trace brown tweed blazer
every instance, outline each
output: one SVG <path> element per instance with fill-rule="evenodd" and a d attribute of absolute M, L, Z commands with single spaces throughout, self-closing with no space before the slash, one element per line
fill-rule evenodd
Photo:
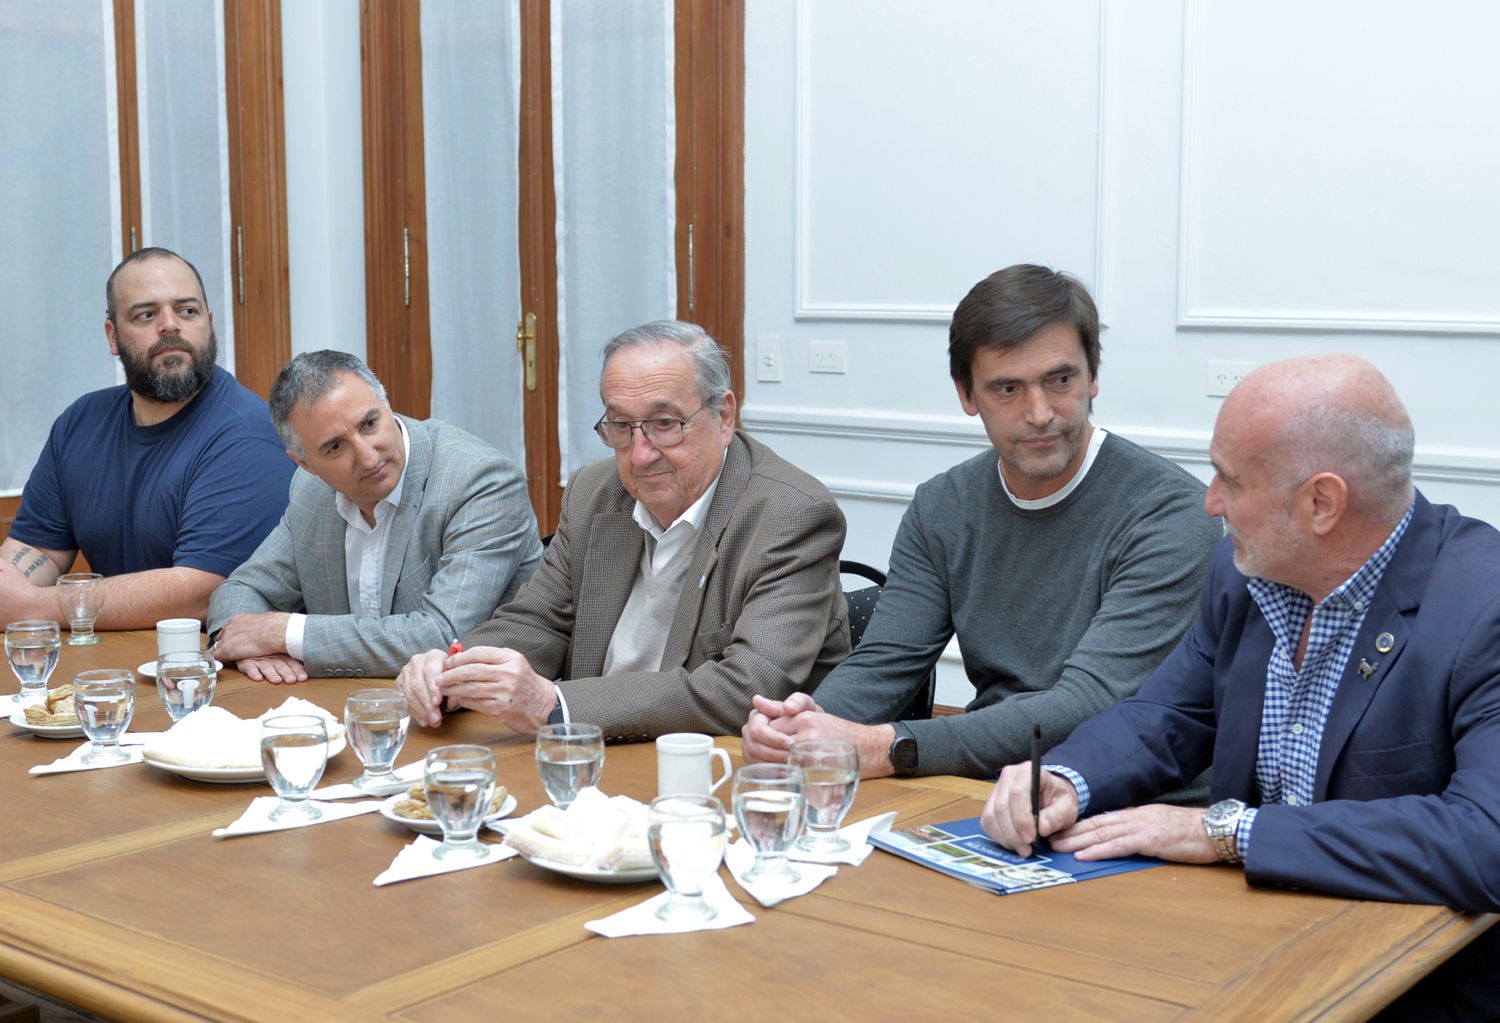
<path fill-rule="evenodd" d="M 571 720 L 601 725 L 608 741 L 644 741 L 678 729 L 737 735 L 749 712 L 753 693 L 780 699 L 797 690 L 809 690 L 849 652 L 849 633 L 837 569 L 846 523 L 832 496 L 820 483 L 738 430 L 729 446 L 718 487 L 692 553 L 693 563 L 669 631 L 661 670 L 600 676 L 610 638 L 631 591 L 646 535 L 632 517 L 634 501 L 621 485 L 613 458 L 592 464 L 577 474 L 566 490 L 559 526 L 539 568 L 512 601 L 462 639 L 466 647 L 484 645 L 514 648 L 543 676 L 560 680 Z"/>

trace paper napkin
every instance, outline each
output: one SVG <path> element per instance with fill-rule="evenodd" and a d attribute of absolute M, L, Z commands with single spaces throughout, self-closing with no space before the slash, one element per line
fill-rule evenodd
<path fill-rule="evenodd" d="M 383 803 L 378 800 L 339 804 L 313 801 L 313 805 L 322 810 L 322 816 L 314 820 L 297 819 L 274 821 L 267 816 L 277 805 L 279 798 L 275 796 L 262 796 L 253 799 L 241 817 L 226 827 L 215 829 L 212 833 L 214 838 L 222 838 L 292 829 L 335 821 L 377 811 Z"/>
<path fill-rule="evenodd" d="M 393 770 L 393 780 L 386 784 L 374 788 L 364 789 L 358 788 L 351 783 L 336 784 L 313 790 L 309 797 L 318 800 L 338 800 L 362 797 L 387 796 L 406 791 L 411 785 L 422 781 L 424 765 L 424 761 L 417 761 Z"/>
<path fill-rule="evenodd" d="M 768 909 L 784 900 L 805 894 L 837 873 L 837 866 L 808 863 L 796 863 L 792 866 L 800 876 L 799 880 L 789 884 L 778 882 L 747 882 L 742 876 L 754 865 L 755 852 L 744 839 L 738 839 L 726 849 L 725 862 L 740 887 Z"/>
<path fill-rule="evenodd" d="M 159 733 L 128 733 L 120 740 L 120 748 L 128 754 L 129 759 L 103 764 L 85 764 L 82 760 L 83 756 L 88 753 L 92 746 L 91 742 L 85 741 L 65 756 L 48 764 L 34 766 L 28 770 L 31 775 L 39 775 L 100 769 L 141 763 L 143 759 L 143 748 L 145 743 L 157 737 Z"/>
<path fill-rule="evenodd" d="M 892 811 L 840 828 L 839 835 L 851 844 L 848 850 L 832 854 L 808 852 L 793 847 L 789 858 L 794 861 L 809 863 L 861 865 L 874 849 L 868 840 L 871 834 L 888 832 L 896 817 L 896 812 Z"/>
<path fill-rule="evenodd" d="M 706 921 L 667 922 L 655 917 L 656 909 L 666 902 L 670 896 L 666 891 L 643 902 L 605 918 L 584 923 L 586 929 L 606 937 L 619 937 L 637 935 L 686 933 L 692 931 L 722 929 L 755 922 L 753 915 L 735 900 L 720 877 L 715 873 L 706 880 L 704 895 L 705 901 L 718 912 L 714 918 Z"/>
<path fill-rule="evenodd" d="M 387 869 L 374 879 L 374 885 L 382 886 L 407 880 L 457 871 L 499 862 L 519 855 L 517 850 L 497 844 L 481 843 L 489 852 L 488 856 L 481 860 L 442 861 L 434 857 L 433 852 L 442 845 L 441 840 L 425 836 L 419 836 L 400 851 Z"/>

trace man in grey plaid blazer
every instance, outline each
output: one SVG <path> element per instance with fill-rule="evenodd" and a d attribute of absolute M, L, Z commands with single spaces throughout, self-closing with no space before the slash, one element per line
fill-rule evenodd
<path fill-rule="evenodd" d="M 605 345 L 601 391 L 606 411 L 596 429 L 617 457 L 584 468 L 567 487 L 559 528 L 537 572 L 514 600 L 465 637 L 461 654 L 432 649 L 413 658 L 397 679 L 418 724 L 439 725 L 443 703 L 489 713 L 523 734 L 560 720 L 599 724 L 608 741 L 641 741 L 675 729 L 735 733 L 748 711 L 752 694 L 769 690 L 784 694 L 811 689 L 850 649 L 837 566 L 846 526 L 835 501 L 822 485 L 735 428 L 736 404 L 722 351 L 697 325 L 664 321 L 629 330 Z"/>
<path fill-rule="evenodd" d="M 235 661 L 249 677 L 291 683 L 312 675 L 391 677 L 413 651 L 464 634 L 517 591 L 538 565 L 541 548 L 523 474 L 512 462 L 469 433 L 437 420 L 419 421 L 391 413 L 381 384 L 359 359 L 345 353 L 328 351 L 301 354 L 284 368 L 271 392 L 271 418 L 297 465 L 286 514 L 253 555 L 214 592 L 208 611 L 216 656 Z"/>

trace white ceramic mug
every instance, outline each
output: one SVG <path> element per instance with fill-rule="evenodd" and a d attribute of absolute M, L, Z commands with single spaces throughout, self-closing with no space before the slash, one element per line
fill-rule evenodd
<path fill-rule="evenodd" d="M 692 793 L 709 795 L 725 782 L 732 773 L 732 766 L 727 752 L 714 746 L 712 736 L 696 733 L 672 733 L 658 737 L 656 741 L 658 768 L 658 794 Z M 717 779 L 712 778 L 712 762 L 717 758 L 723 764 L 724 773 Z"/>
<path fill-rule="evenodd" d="M 173 652 L 194 652 L 200 650 L 201 623 L 198 619 L 176 618 L 157 621 L 156 625 L 158 657 Z"/>

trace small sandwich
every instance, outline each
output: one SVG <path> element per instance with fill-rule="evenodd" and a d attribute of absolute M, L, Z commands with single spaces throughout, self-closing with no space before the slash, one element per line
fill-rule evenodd
<path fill-rule="evenodd" d="M 80 724 L 77 714 L 73 694 L 73 685 L 69 683 L 57 688 L 49 690 L 44 703 L 28 705 L 24 709 L 27 724 L 35 726 L 75 726 Z"/>
<path fill-rule="evenodd" d="M 629 870 L 649 866 L 652 862 L 646 836 L 647 806 L 625 796 L 605 797 L 597 788 L 584 788 L 566 811 L 548 804 L 512 823 L 504 841 L 530 858 L 603 870 Z"/>

